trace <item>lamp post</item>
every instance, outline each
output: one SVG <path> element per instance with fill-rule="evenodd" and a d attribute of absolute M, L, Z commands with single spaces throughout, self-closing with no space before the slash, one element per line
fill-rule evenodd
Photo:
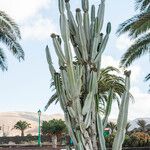
<path fill-rule="evenodd" d="M 41 110 L 39 108 L 38 115 L 38 146 L 42 147 L 41 146 L 41 133 L 40 120 L 41 114 Z"/>

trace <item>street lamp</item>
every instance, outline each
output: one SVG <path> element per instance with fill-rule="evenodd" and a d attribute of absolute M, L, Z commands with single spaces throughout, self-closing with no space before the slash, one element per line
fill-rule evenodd
<path fill-rule="evenodd" d="M 40 127 L 41 129 L 40 124 L 40 120 L 41 114 L 41 110 L 39 108 L 38 115 L 38 146 L 41 146 L 41 130 Z"/>

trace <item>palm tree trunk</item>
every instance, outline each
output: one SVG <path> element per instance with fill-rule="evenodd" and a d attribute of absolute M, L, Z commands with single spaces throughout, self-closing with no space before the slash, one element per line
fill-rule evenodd
<path fill-rule="evenodd" d="M 52 137 L 52 146 L 53 148 L 57 148 L 57 137 L 58 136 L 54 135 Z"/>
<path fill-rule="evenodd" d="M 21 135 L 23 138 L 24 134 L 24 130 L 21 130 Z"/>

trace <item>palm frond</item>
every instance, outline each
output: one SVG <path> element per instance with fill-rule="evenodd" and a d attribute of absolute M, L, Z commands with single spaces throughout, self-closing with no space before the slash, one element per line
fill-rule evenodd
<path fill-rule="evenodd" d="M 113 71 L 117 73 L 121 72 L 119 71 L 120 70 L 112 66 L 107 66 L 106 68 L 102 68 L 100 71 L 101 75 L 102 77 L 102 75 L 112 71 L 113 73 Z"/>
<path fill-rule="evenodd" d="M 143 13 L 136 15 L 133 17 L 127 20 L 121 24 L 120 23 L 119 27 L 117 31 L 117 34 L 120 35 L 126 32 L 129 32 L 129 36 L 132 38 L 136 38 L 137 36 L 146 32 L 150 29 L 150 12 L 143 12 Z"/>
<path fill-rule="evenodd" d="M 136 0 L 135 4 L 135 8 L 136 10 L 140 10 L 142 13 L 142 11 L 146 11 L 150 6 L 150 0 Z"/>
<path fill-rule="evenodd" d="M 150 80 L 150 74 L 149 74 L 145 77 L 145 81 L 146 81 Z"/>
<path fill-rule="evenodd" d="M 8 35 L 2 33 L 1 31 L 0 34 L 0 41 L 4 43 L 10 50 L 13 54 L 14 55 L 20 60 L 20 58 L 24 59 L 24 52 L 21 46 L 18 42 L 13 39 L 12 38 L 10 34 L 6 34 Z"/>
<path fill-rule="evenodd" d="M 58 97 L 57 93 L 54 93 L 49 100 L 44 109 L 46 111 L 49 106 L 55 101 L 58 101 Z"/>
<path fill-rule="evenodd" d="M 121 59 L 121 63 L 120 61 L 121 66 L 126 67 L 127 67 L 134 61 L 138 58 L 145 54 L 149 53 L 150 52 L 149 49 L 150 37 L 150 33 L 148 33 L 146 34 L 138 39 L 138 40 L 135 41 L 123 56 Z"/>
<path fill-rule="evenodd" d="M 0 48 L 0 67 L 3 71 L 6 70 L 7 70 L 6 59 L 6 57 L 4 53 L 2 48 Z"/>
<path fill-rule="evenodd" d="M 24 52 L 21 46 L 18 41 L 18 40 L 22 38 L 21 37 L 20 31 L 18 26 L 14 21 L 13 19 L 8 16 L 5 12 L 1 11 L 0 12 L 0 42 L 1 42 L 8 47 L 8 49 L 12 52 L 14 56 L 16 56 L 19 61 L 21 60 L 19 59 L 24 59 Z M 7 69 L 6 62 L 6 60 L 4 56 L 4 53 L 1 49 L 0 60 L 0 67 L 2 70 Z"/>
<path fill-rule="evenodd" d="M 145 77 L 145 81 L 146 81 L 150 80 L 150 74 L 149 74 Z M 150 89 L 148 90 L 150 93 Z M 150 85 L 148 86 L 150 87 Z"/>
<path fill-rule="evenodd" d="M 15 124 L 13 129 L 26 130 L 24 129 L 30 128 L 30 126 L 31 124 L 25 121 L 22 121 L 20 120 Z"/>
<path fill-rule="evenodd" d="M 21 36 L 20 31 L 18 26 L 13 20 L 13 19 L 8 16 L 5 12 L 1 11 L 0 12 L 0 25 L 1 27 L 5 26 L 8 30 L 15 34 L 17 38 L 21 39 Z"/>

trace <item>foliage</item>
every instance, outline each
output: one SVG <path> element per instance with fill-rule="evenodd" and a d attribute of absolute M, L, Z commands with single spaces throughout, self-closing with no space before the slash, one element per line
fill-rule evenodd
<path fill-rule="evenodd" d="M 147 124 L 145 120 L 138 120 L 137 123 L 140 128 L 140 131 L 141 129 L 144 133 L 146 130 L 146 124 Z"/>
<path fill-rule="evenodd" d="M 150 31 L 149 33 L 150 27 L 150 1 L 148 0 L 135 0 L 136 4 L 135 3 L 136 11 L 137 9 L 140 13 L 127 20 L 120 25 L 117 32 L 118 34 L 119 35 L 120 35 L 127 32 L 132 39 L 134 39 L 134 41 L 132 45 L 130 46 L 122 57 L 121 62 L 121 66 L 126 67 L 130 66 L 133 62 L 134 61 L 142 56 L 150 53 L 149 48 L 150 50 Z M 148 80 L 150 76 L 149 74 L 148 74 L 145 79 Z"/>
<path fill-rule="evenodd" d="M 150 146 L 150 135 L 146 134 L 148 133 L 140 132 L 135 132 L 130 135 L 127 135 L 126 133 L 125 138 L 123 143 L 123 147 L 145 147 Z M 115 133 L 112 134 L 105 138 L 107 147 L 111 148 L 112 147 L 115 136 Z"/>
<path fill-rule="evenodd" d="M 107 127 L 110 128 L 111 132 L 111 134 L 113 134 L 115 130 L 116 132 L 117 128 L 117 125 L 113 122 L 108 122 Z"/>
<path fill-rule="evenodd" d="M 24 136 L 24 130 L 28 129 L 28 127 L 29 129 L 31 124 L 26 122 L 27 121 L 20 121 L 22 120 L 19 121 L 14 125 L 14 129 L 20 130 L 21 132 L 21 136 Z"/>
<path fill-rule="evenodd" d="M 113 143 L 116 133 L 112 133 L 107 137 L 105 138 L 106 144 L 106 146 L 110 148 L 111 146 L 112 148 Z"/>
<path fill-rule="evenodd" d="M 42 122 L 41 131 L 43 135 L 59 135 L 66 132 L 66 126 L 65 122 L 60 119 L 60 120 L 53 119 L 53 120 L 48 121 L 44 121 Z"/>
<path fill-rule="evenodd" d="M 9 137 L 0 137 L 0 144 L 8 144 L 10 141 L 14 143 L 19 144 L 29 142 L 29 144 L 33 143 L 37 144 L 38 136 L 22 136 L 24 137 L 20 136 L 11 136 Z M 50 136 L 45 136 L 41 135 L 41 141 L 42 143 L 47 142 L 51 142 L 52 140 Z M 60 143 L 61 139 L 61 138 L 59 138 L 58 140 Z"/>
<path fill-rule="evenodd" d="M 32 137 L 32 134 L 27 134 L 26 137 Z"/>
<path fill-rule="evenodd" d="M 131 141 L 132 141 L 131 137 L 130 136 L 126 134 L 125 137 L 123 144 L 123 147 L 132 147 Z"/>
<path fill-rule="evenodd" d="M 18 41 L 19 39 L 20 41 L 21 37 L 20 31 L 18 26 L 14 21 L 13 19 L 8 16 L 5 12 L 1 11 L 0 12 L 0 41 L 4 44 L 5 44 L 15 57 L 20 60 L 20 59 L 24 59 L 24 52 L 21 46 Z M 7 70 L 7 66 L 6 57 L 4 51 L 2 47 L 0 47 L 0 68 L 3 70 Z"/>
<path fill-rule="evenodd" d="M 150 135 L 146 134 L 148 133 L 140 132 L 136 132 L 132 134 L 131 133 L 132 145 L 135 146 L 150 146 Z"/>

